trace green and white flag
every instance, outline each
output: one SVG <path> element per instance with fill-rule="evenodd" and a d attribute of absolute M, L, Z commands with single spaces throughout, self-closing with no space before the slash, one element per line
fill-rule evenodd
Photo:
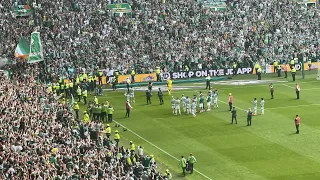
<path fill-rule="evenodd" d="M 34 63 L 39 62 L 44 60 L 43 54 L 43 50 L 40 38 L 40 33 L 38 32 L 34 32 L 32 33 L 31 34 L 30 51 L 28 61 L 28 63 Z"/>

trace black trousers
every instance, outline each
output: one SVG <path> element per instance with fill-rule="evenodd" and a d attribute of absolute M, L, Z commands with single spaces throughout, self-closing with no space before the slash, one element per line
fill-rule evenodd
<path fill-rule="evenodd" d="M 130 86 L 127 82 L 127 91 L 129 94 L 129 90 Z"/>
<path fill-rule="evenodd" d="M 160 105 L 164 104 L 163 97 L 159 97 L 160 103 Z"/>
<path fill-rule="evenodd" d="M 277 71 L 277 66 L 274 66 L 274 73 L 278 72 Z M 257 68 L 256 71 L 257 73 Z"/>
<path fill-rule="evenodd" d="M 147 98 L 147 104 L 151 104 L 151 98 Z"/>
<path fill-rule="evenodd" d="M 232 104 L 233 103 L 229 102 L 229 111 L 233 110 L 232 109 Z"/>
<path fill-rule="evenodd" d="M 98 77 L 98 84 L 101 85 L 102 85 L 102 77 Z"/>
<path fill-rule="evenodd" d="M 247 119 L 247 126 L 251 126 L 252 119 Z"/>
<path fill-rule="evenodd" d="M 193 172 L 194 164 L 193 163 L 189 163 L 188 165 L 188 169 L 192 175 Z"/>
<path fill-rule="evenodd" d="M 231 123 L 233 124 L 234 120 L 237 125 L 237 117 L 236 116 L 232 116 L 232 122 Z"/>
<path fill-rule="evenodd" d="M 130 108 L 126 108 L 126 113 L 125 117 L 129 117 L 130 115 Z"/>
<path fill-rule="evenodd" d="M 296 125 L 296 133 L 299 134 L 299 125 Z"/>
<path fill-rule="evenodd" d="M 293 73 L 292 74 L 292 78 L 294 82 L 295 80 L 295 75 L 297 74 Z"/>
<path fill-rule="evenodd" d="M 281 77 L 281 69 L 278 69 L 277 72 L 278 77 Z"/>
<path fill-rule="evenodd" d="M 258 80 L 261 80 L 261 72 L 257 73 L 258 77 Z"/>
<path fill-rule="evenodd" d="M 76 118 L 77 121 L 79 118 L 79 110 L 75 110 Z"/>
<path fill-rule="evenodd" d="M 81 100 L 81 95 L 78 95 L 78 102 L 82 101 Z"/>
<path fill-rule="evenodd" d="M 112 114 L 108 114 L 108 122 L 112 122 L 113 118 L 112 120 L 113 115 Z"/>
<path fill-rule="evenodd" d="M 285 75 L 284 79 L 285 78 L 287 78 L 287 71 L 284 71 Z"/>
<path fill-rule="evenodd" d="M 84 96 L 83 95 L 84 103 L 87 104 L 87 98 L 88 97 Z"/>
<path fill-rule="evenodd" d="M 115 81 L 112 85 L 112 89 L 115 90 L 116 90 L 116 85 Z"/>
<path fill-rule="evenodd" d="M 160 74 L 156 74 L 156 79 L 157 77 L 156 81 L 160 82 Z"/>
<path fill-rule="evenodd" d="M 106 112 L 101 112 L 101 121 L 104 122 L 106 117 Z"/>
<path fill-rule="evenodd" d="M 232 76 L 236 76 L 237 74 L 237 68 L 233 68 L 233 72 Z"/>
<path fill-rule="evenodd" d="M 296 92 L 297 99 L 301 98 L 300 97 L 300 93 L 301 92 L 297 91 Z"/>
<path fill-rule="evenodd" d="M 272 100 L 274 97 L 274 91 L 270 91 L 271 97 Z"/>
<path fill-rule="evenodd" d="M 206 89 L 211 89 L 210 81 L 206 81 Z"/>
<path fill-rule="evenodd" d="M 135 82 L 135 75 L 131 75 L 132 82 Z"/>

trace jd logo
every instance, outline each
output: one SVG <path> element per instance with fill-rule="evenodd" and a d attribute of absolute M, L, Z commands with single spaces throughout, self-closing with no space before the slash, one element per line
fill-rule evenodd
<path fill-rule="evenodd" d="M 170 77 L 170 73 L 166 72 L 164 72 L 163 75 L 163 80 L 168 80 Z"/>

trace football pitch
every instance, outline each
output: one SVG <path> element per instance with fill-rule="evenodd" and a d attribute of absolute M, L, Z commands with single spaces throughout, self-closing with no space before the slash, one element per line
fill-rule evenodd
<path fill-rule="evenodd" d="M 281 180 L 320 179 L 320 114 L 318 110 L 320 106 L 320 81 L 315 80 L 315 76 L 302 80 L 299 76 L 296 82 L 292 82 L 291 76 L 287 79 L 270 76 L 262 81 L 255 80 L 256 76 L 250 75 L 244 78 L 240 76 L 232 80 L 212 82 L 212 87 L 219 90 L 219 108 L 206 112 L 197 114 L 195 118 L 184 113 L 180 115 L 173 115 L 171 109 L 171 96 L 164 91 L 164 105 L 159 105 L 157 94 L 158 87 L 153 87 L 152 105 L 147 105 L 145 95 L 146 86 L 135 91 L 136 102 L 132 104 L 133 108 L 131 112 L 130 118 L 125 118 L 125 90 L 105 91 L 103 97 L 99 97 L 100 102 L 107 100 L 111 102 L 115 110 L 114 115 L 115 121 L 129 130 L 120 132 L 121 137 L 135 142 L 136 146 L 141 145 L 148 154 L 153 154 L 157 162 L 161 163 L 161 173 L 167 168 L 174 174 L 174 179 L 203 180 L 207 179 L 222 180 L 262 180 L 266 179 Z M 194 94 L 198 95 L 201 90 L 206 97 L 205 83 L 191 83 L 185 84 L 173 85 L 173 92 L 172 96 L 180 98 L 182 94 L 191 98 Z M 182 177 L 178 161 L 181 155 L 188 157 L 189 153 L 193 153 L 197 160 L 194 173 Z M 265 99 L 265 115 L 260 115 L 260 107 L 257 116 L 253 117 L 251 127 L 246 126 L 246 110 L 253 107 L 252 102 L 254 98 Z M 234 98 L 234 105 L 237 109 L 238 124 L 231 124 L 231 114 L 228 108 L 228 96 L 231 92 Z M 300 134 L 296 134 L 294 121 L 296 113 L 301 117 Z M 300 99 L 296 101 L 295 86 L 298 82 L 301 88 Z M 269 83 L 273 83 L 275 88 L 274 99 L 270 99 Z M 115 131 L 115 122 L 111 124 Z M 165 90 L 165 86 L 160 87 Z"/>

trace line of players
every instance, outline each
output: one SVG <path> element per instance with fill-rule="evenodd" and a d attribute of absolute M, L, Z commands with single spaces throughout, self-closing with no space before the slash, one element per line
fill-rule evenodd
<path fill-rule="evenodd" d="M 183 112 L 187 114 L 192 114 L 194 118 L 195 116 L 196 118 L 197 109 L 197 105 L 200 109 L 199 113 L 201 113 L 207 111 L 211 111 L 211 107 L 216 108 L 218 108 L 218 90 L 213 90 L 215 91 L 209 90 L 206 97 L 202 94 L 202 92 L 199 93 L 199 96 L 195 95 L 194 94 L 192 98 L 190 98 L 184 95 L 183 94 L 181 98 L 177 97 L 172 97 L 171 103 L 172 113 L 175 115 L 181 115 L 181 105 L 182 103 Z M 207 109 L 205 109 L 205 105 L 204 107 L 205 101 L 207 104 Z M 213 103 L 212 105 L 212 101 L 213 99 Z"/>
<path fill-rule="evenodd" d="M 254 98 L 253 102 L 252 100 L 253 106 L 253 115 L 257 115 L 258 107 L 258 102 L 257 98 Z M 261 115 L 265 114 L 264 113 L 265 102 L 264 98 L 261 98 L 260 104 L 261 110 Z M 251 110 L 250 107 L 249 110 Z"/>

